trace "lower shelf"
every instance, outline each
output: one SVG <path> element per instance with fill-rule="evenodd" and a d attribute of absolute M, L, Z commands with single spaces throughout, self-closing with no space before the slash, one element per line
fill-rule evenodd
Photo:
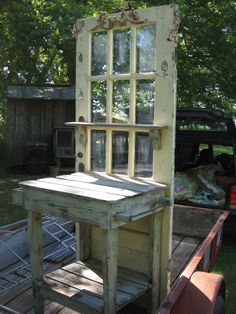
<path fill-rule="evenodd" d="M 83 263 L 78 261 L 52 272 L 43 277 L 43 283 L 37 284 L 40 286 L 41 292 L 45 297 L 76 310 L 81 310 L 88 313 L 98 313 L 103 312 L 104 305 L 103 296 L 103 289 L 102 266 L 100 261 L 91 259 Z M 118 267 L 117 289 L 116 306 L 117 310 L 118 310 L 134 300 L 146 292 L 151 287 L 146 276 L 140 273 L 132 271 L 128 269 Z"/>

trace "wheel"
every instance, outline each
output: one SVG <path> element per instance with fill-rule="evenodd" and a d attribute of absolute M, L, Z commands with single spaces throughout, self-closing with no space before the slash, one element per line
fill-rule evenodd
<path fill-rule="evenodd" d="M 220 295 L 218 295 L 216 301 L 214 308 L 213 314 L 224 314 L 225 312 L 225 303 L 223 297 Z"/>

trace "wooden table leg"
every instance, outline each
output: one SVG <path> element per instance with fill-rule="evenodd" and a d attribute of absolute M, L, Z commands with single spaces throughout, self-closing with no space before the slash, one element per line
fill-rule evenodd
<path fill-rule="evenodd" d="M 28 220 L 29 243 L 30 249 L 30 255 L 32 271 L 32 276 L 33 292 L 35 300 L 35 314 L 44 314 L 44 301 L 42 296 L 40 293 L 40 289 L 38 288 L 36 283 L 42 280 L 43 270 L 43 263 L 42 244 L 43 246 L 42 239 L 42 216 L 41 214 L 29 211 Z"/>
<path fill-rule="evenodd" d="M 160 282 L 161 278 L 160 273 L 160 265 L 161 243 L 161 222 L 162 212 L 158 212 L 150 216 L 150 275 L 152 283 L 152 286 L 149 292 L 148 305 L 148 313 L 152 314 L 155 313 L 160 303 Z"/>
<path fill-rule="evenodd" d="M 116 313 L 116 305 L 117 283 L 117 268 L 118 246 L 118 229 L 112 229 L 110 230 L 103 230 L 102 246 L 103 246 L 102 256 L 103 260 L 103 286 L 104 292 L 103 290 L 104 296 L 104 314 L 111 314 Z"/>

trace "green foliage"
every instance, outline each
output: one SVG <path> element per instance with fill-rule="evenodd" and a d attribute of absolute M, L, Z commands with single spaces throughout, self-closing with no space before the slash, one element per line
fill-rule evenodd
<path fill-rule="evenodd" d="M 236 300 L 235 295 L 236 287 L 236 283 L 235 279 L 236 273 L 235 265 L 236 261 L 235 241 L 235 237 L 230 241 L 224 241 L 222 246 L 221 247 L 217 256 L 216 264 L 213 270 L 213 272 L 223 275 L 225 279 L 226 285 L 226 289 L 225 310 L 225 314 L 232 314 L 236 312 Z M 227 230 L 230 226 L 229 225 L 225 225 L 225 229 Z M 232 228 L 236 226 L 231 226 Z"/>
<path fill-rule="evenodd" d="M 140 0 L 136 1 L 114 0 L 95 1 L 77 0 L 12 0 L 0 2 L 0 45 L 1 49 L 0 60 L 0 116 L 5 119 L 6 109 L 5 91 L 7 84 L 45 84 L 49 83 L 64 84 L 75 84 L 75 41 L 72 37 L 71 32 L 76 19 L 99 14 L 100 11 L 111 12 L 116 12 L 124 8 L 135 7 L 133 8 L 161 5 L 175 2 L 168 0 Z M 230 111 L 235 103 L 236 67 L 236 51 L 235 47 L 236 37 L 236 6 L 235 1 L 227 0 L 175 0 L 180 8 L 181 18 L 178 54 L 178 105 L 185 106 L 215 108 Z"/>
<path fill-rule="evenodd" d="M 221 0 L 223 1 L 208 1 L 197 0 L 193 1 L 180 1 L 181 16 L 180 35 L 180 40 L 178 52 L 179 86 L 178 92 L 180 104 L 187 106 L 205 106 L 209 108 L 220 109 L 227 111 L 231 111 L 236 99 L 235 91 L 236 75 L 236 62 L 235 64 L 236 54 L 235 46 L 236 40 L 236 5 L 235 1 Z"/>

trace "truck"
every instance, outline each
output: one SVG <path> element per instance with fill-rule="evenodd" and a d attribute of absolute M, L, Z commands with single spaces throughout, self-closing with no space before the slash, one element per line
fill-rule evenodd
<path fill-rule="evenodd" d="M 236 214 L 235 210 L 236 156 L 236 134 L 235 121 L 232 113 L 227 113 L 217 110 L 185 108 L 177 108 L 176 126 L 175 171 L 175 204 L 188 205 L 196 207 L 203 207 L 229 211 L 229 216 L 226 221 L 226 225 L 224 236 L 233 239 L 235 238 L 235 232 Z"/>

